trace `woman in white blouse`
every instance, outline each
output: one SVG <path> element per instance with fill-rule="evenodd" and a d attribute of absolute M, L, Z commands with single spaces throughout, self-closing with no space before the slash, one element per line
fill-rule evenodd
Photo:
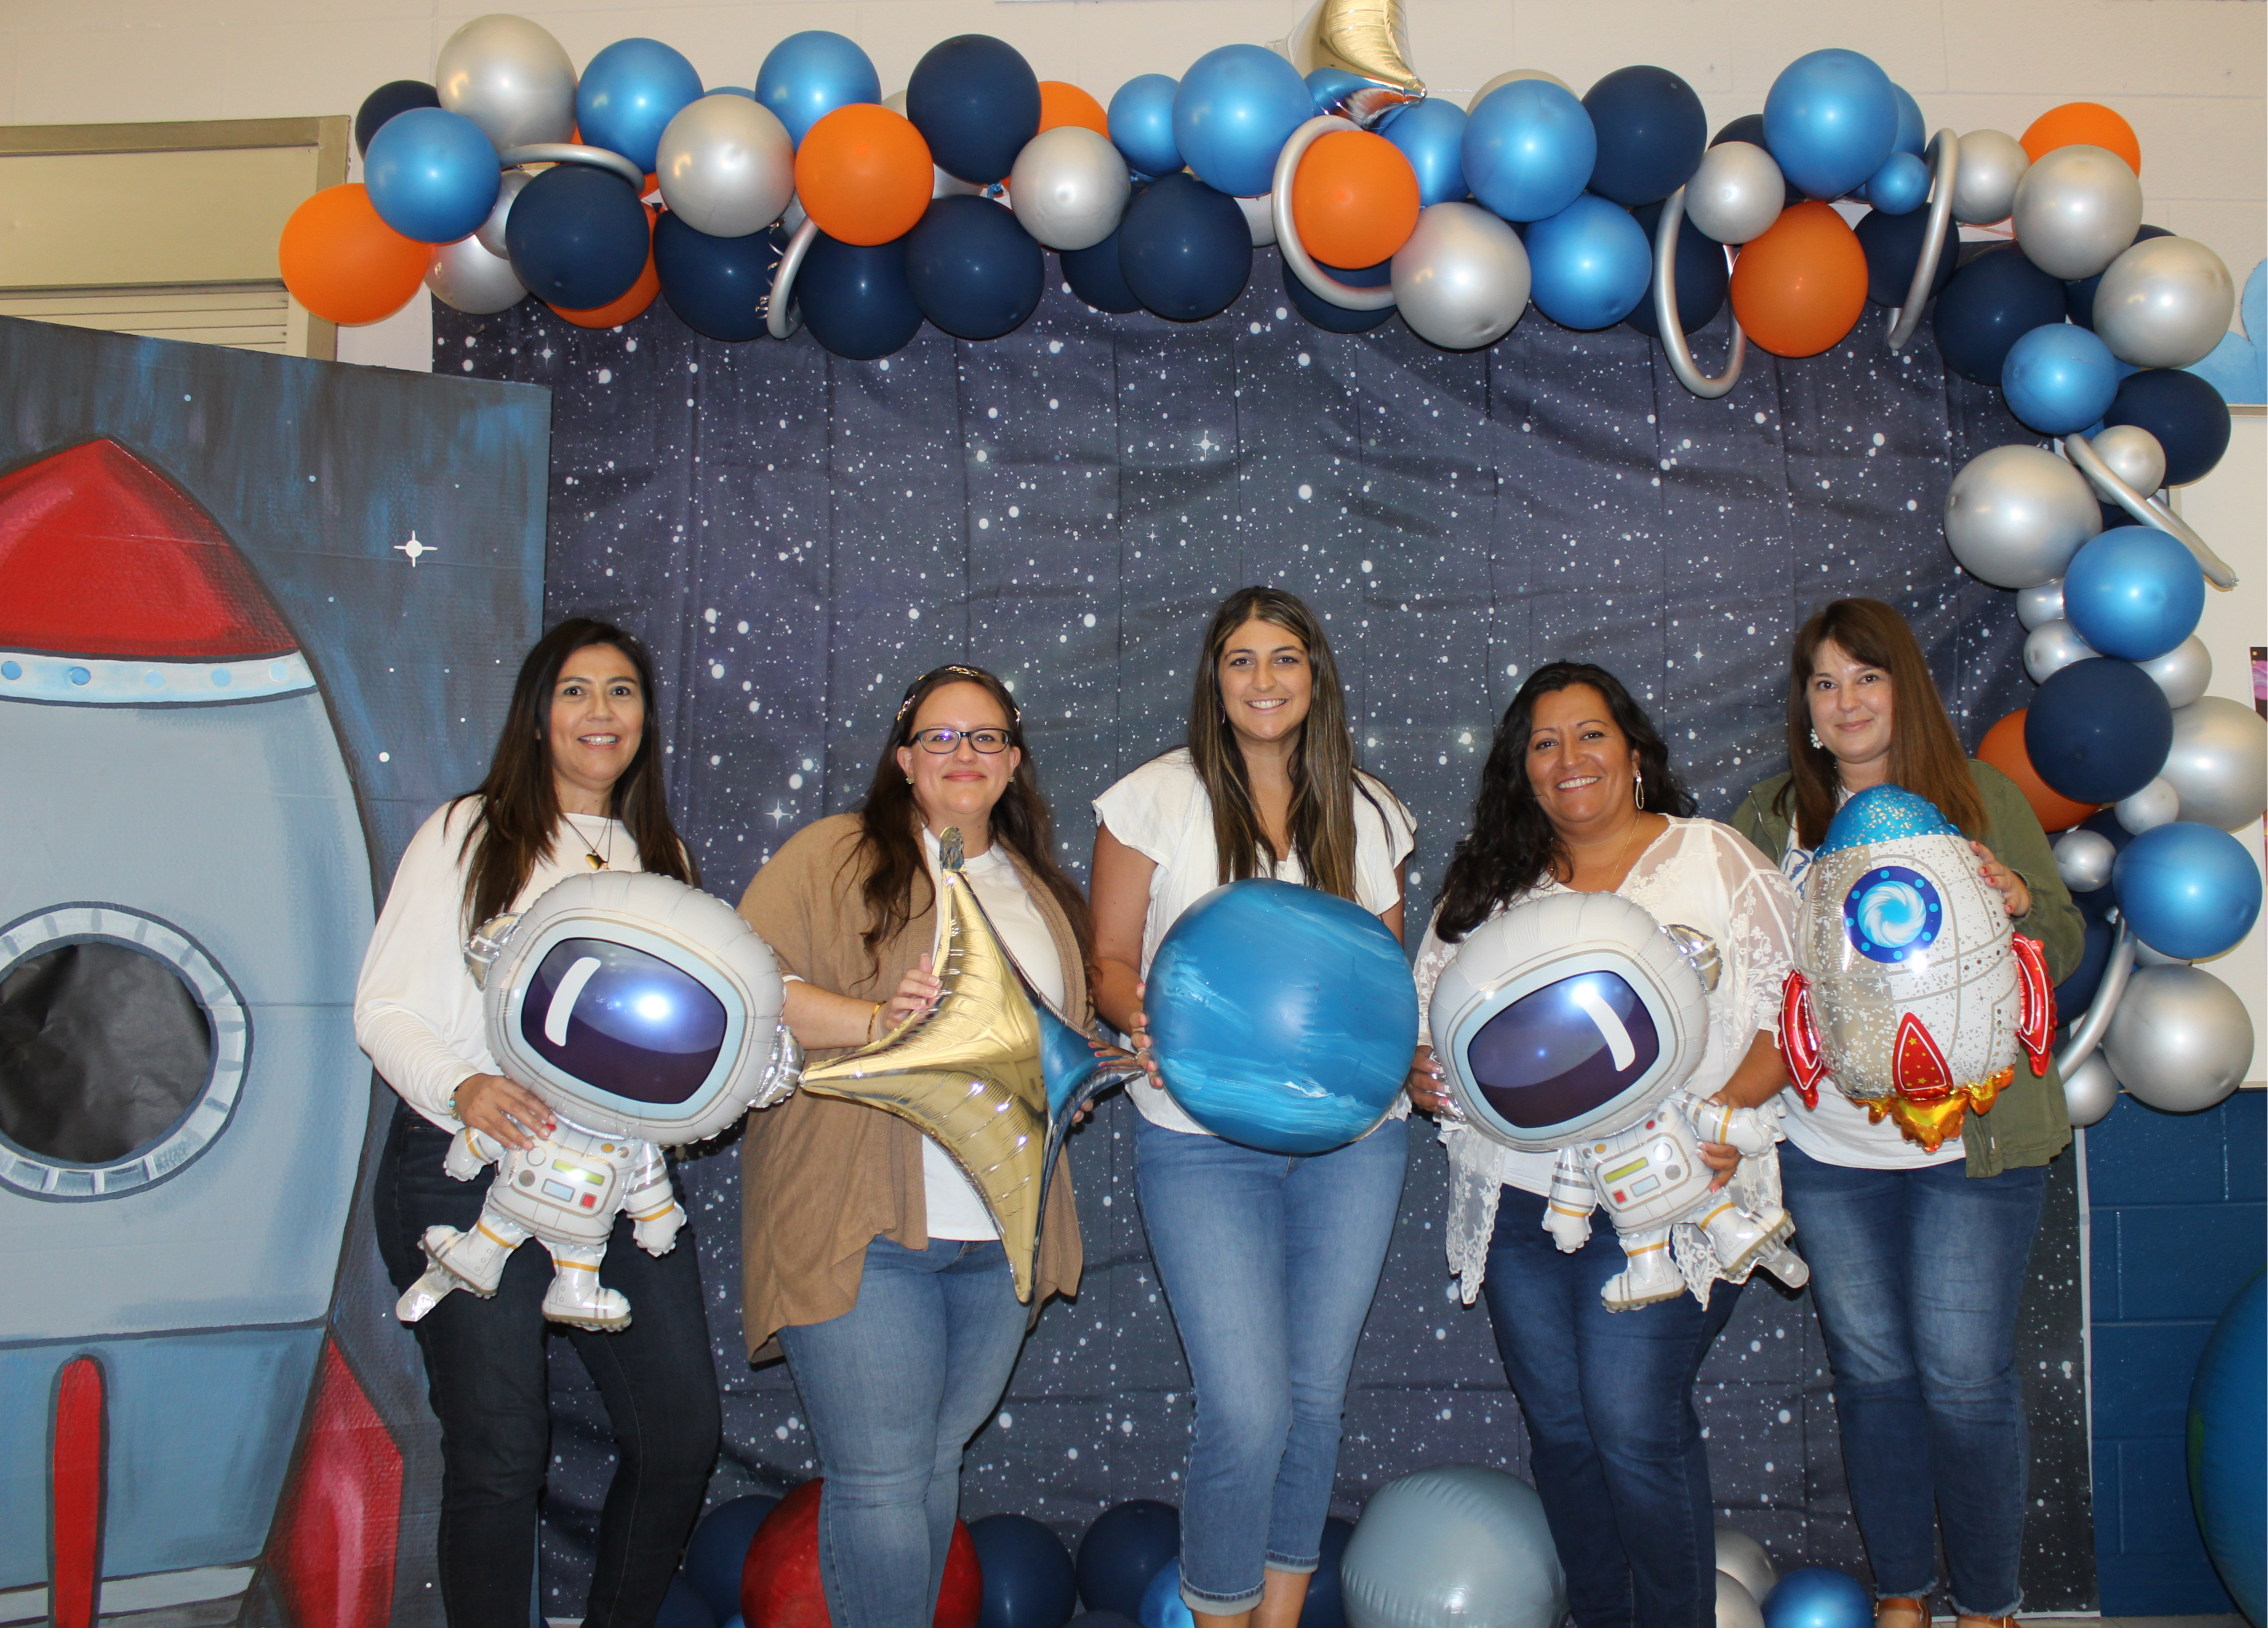
<path fill-rule="evenodd" d="M 1406 1166 L 1406 1129 L 1396 1117 L 1351 1145 L 1310 1158 L 1262 1153 L 1205 1132 L 1154 1082 L 1136 1083 L 1138 1190 L 1151 1248 L 1193 1376 L 1197 1422 L 1181 1515 L 1180 1597 L 1209 1624 L 1294 1628 L 1316 1565 L 1333 1484 L 1348 1375 L 1388 1247 Z M 1402 864 L 1415 842 L 1411 819 L 1383 783 L 1357 770 L 1333 656 L 1316 617 L 1293 595 L 1257 586 L 1231 594 L 1213 616 L 1197 672 L 1187 744 L 1136 770 L 1095 800 L 1099 822 L 1093 873 L 1097 1008 L 1147 1050 L 1140 983 L 1160 941 L 1182 912 L 1219 885 L 1254 875 L 1306 884 L 1356 902 L 1402 936 Z"/>
<path fill-rule="evenodd" d="M 1505 1150 L 1450 1117 L 1430 1044 L 1421 1042 L 1409 1085 L 1413 1101 L 1443 1116 L 1454 1179 L 1447 1229 L 1449 1261 L 1469 1304 L 1484 1286 L 1492 1329 L 1528 1431 L 1533 1470 L 1565 1571 L 1577 1628 L 1708 1628 L 1714 1621 L 1714 1554 L 1707 1459 L 1690 1394 L 1702 1359 L 1734 1309 L 1738 1285 L 1718 1283 L 1705 1310 L 1691 1295 L 1610 1314 L 1600 1289 L 1626 1262 L 1614 1230 L 1599 1227 L 1581 1250 L 1563 1255 L 1543 1225 L 1555 1158 Z M 1773 1031 L 1781 984 L 1792 961 L 1794 896 L 1777 870 L 1730 827 L 1691 817 L 1693 799 L 1674 776 L 1661 737 L 1618 681 L 1594 665 L 1554 661 L 1529 677 L 1500 722 L 1481 777 L 1473 830 L 1457 846 L 1415 968 L 1422 1012 L 1466 934 L 1516 902 L 1555 891 L 1617 892 L 1663 922 L 1692 925 L 1717 941 L 1725 970 L 1708 998 L 1708 1047 L 1687 1088 L 1698 1096 L 1785 1079 Z M 1705 1157 L 1721 1172 L 1738 1165 L 1733 1149 L 1705 1144 Z"/>
<path fill-rule="evenodd" d="M 502 1075 L 482 1037 L 482 998 L 462 958 L 469 931 L 494 915 L 521 910 L 562 878 L 594 869 L 643 870 L 698 881 L 666 811 L 659 757 L 645 727 L 654 685 L 651 658 L 635 637 L 608 624 L 575 617 L 548 632 L 523 661 L 488 776 L 478 789 L 437 809 L 408 844 L 367 952 L 356 996 L 356 1036 L 400 1099 L 378 1175 L 374 1208 L 381 1253 L 397 1288 L 407 1288 L 425 1266 L 419 1244 L 427 1226 L 475 1227 L 488 1182 L 453 1181 L 442 1165 L 453 1133 L 468 1125 L 517 1150 L 553 1123 L 543 1101 Z M 517 1251 L 492 1299 L 448 1294 L 415 1328 L 441 1434 L 443 1479 L 437 1555 L 444 1610 L 453 1625 L 526 1622 L 534 1596 L 538 1499 L 549 1455 L 545 1318 L 541 1305 L 552 1270 L 541 1248 Z M 600 1522 L 595 1571 L 582 1617 L 589 1625 L 652 1622 L 702 1501 L 719 1440 L 719 1408 L 694 1241 L 687 1231 L 658 1259 L 635 1246 L 621 1217 L 600 1278 L 630 1298 L 636 1317 L 617 1333 L 565 1330 L 606 1403 L 620 1457 Z"/>

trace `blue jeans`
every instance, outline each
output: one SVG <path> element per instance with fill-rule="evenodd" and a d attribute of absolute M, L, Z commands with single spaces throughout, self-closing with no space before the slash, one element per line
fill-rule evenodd
<path fill-rule="evenodd" d="M 934 1614 L 957 1511 L 962 1453 L 1006 1388 L 1026 1331 L 1028 1309 L 1016 1299 L 1011 1266 L 999 1241 L 932 1239 L 918 1251 L 878 1235 L 867 1246 L 856 1303 L 850 1310 L 822 1322 L 782 1328 L 778 1337 L 811 1422 L 823 1479 L 817 1534 L 829 1617 L 836 1628 L 901 1628 L 928 1624 Z"/>
<path fill-rule="evenodd" d="M 2017 1610 L 2029 1455 L 2021 1386 L 2014 1359 L 2014 1324 L 2041 1212 L 2045 1170 L 2038 1166 L 1970 1180 L 1962 1161 L 1891 1172 L 1824 1164 L 1786 1143 L 1779 1149 L 1786 1201 L 1795 1219 L 1831 1365 L 1847 1480 L 1880 1596 L 1926 1597 L 1935 1580 L 1933 1538 L 1940 1514 L 1954 1607 L 1963 1614 L 2001 1617 Z"/>
<path fill-rule="evenodd" d="M 1214 1137 L 1167 1130 L 1141 1119 L 1137 1131 L 1138 1197 L 1152 1251 L 1192 1375 L 1197 1414 L 1182 1514 L 1181 1596 L 1192 1610 L 1226 1616 L 1249 1609 L 1262 1597 L 1264 1569 L 1311 1573 L 1316 1567 L 1333 1485 L 1350 1369 L 1388 1246 L 1408 1158 L 1405 1125 L 1390 1121 L 1352 1145 L 1308 1158 L 1266 1153 Z"/>
<path fill-rule="evenodd" d="M 1689 1294 L 1631 1311 L 1608 1312 L 1600 1290 L 1627 1262 L 1616 1234 L 1600 1216 L 1584 1249 L 1565 1255 L 1542 1227 L 1545 1198 L 1508 1186 L 1502 1190 L 1483 1285 L 1492 1330 L 1527 1425 L 1532 1470 L 1567 1582 L 1570 1608 L 1578 1628 L 1714 1628 L 1714 1551 L 1707 1455 L 1690 1396 L 1700 1363 L 1735 1308 L 1739 1286 L 1718 1282 L 1705 1310 Z"/>

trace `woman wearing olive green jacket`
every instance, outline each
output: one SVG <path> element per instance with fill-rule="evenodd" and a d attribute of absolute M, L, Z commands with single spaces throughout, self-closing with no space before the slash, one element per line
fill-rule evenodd
<path fill-rule="evenodd" d="M 1830 1092 L 1808 1112 L 1789 1092 L 1780 1168 L 1827 1342 L 1855 1515 L 1876 1577 L 1878 1628 L 1927 1628 L 1940 1516 L 1951 1603 L 1963 1628 L 2007 1621 L 2017 1609 L 2028 1458 L 2022 1398 L 2013 1352 L 2014 1319 L 2041 1210 L 2045 1167 L 2071 1140 L 2059 1075 L 2020 1065 L 1989 1113 L 1968 1115 L 1961 1140 L 1930 1153 Z M 2046 836 L 2016 785 L 1996 770 L 1965 759 L 1912 633 L 1894 608 L 1874 600 L 1840 600 L 1812 617 L 1795 637 L 1790 672 L 1788 748 L 1792 770 L 1752 788 L 1732 821 L 1800 888 L 1812 855 L 1842 800 L 1874 785 L 1894 783 L 1928 799 L 1971 839 L 1984 879 L 2000 894 L 2017 930 L 2042 943 L 2052 977 L 2066 978 L 2080 959 L 2084 924 L 2058 877 Z"/>

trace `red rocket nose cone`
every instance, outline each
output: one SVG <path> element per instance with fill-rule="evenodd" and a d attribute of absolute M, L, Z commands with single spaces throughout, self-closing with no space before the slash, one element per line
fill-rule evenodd
<path fill-rule="evenodd" d="M 86 441 L 0 477 L 0 649 L 156 660 L 232 659 L 290 652 L 297 641 L 239 552 L 213 520 L 173 483 L 112 440 Z"/>

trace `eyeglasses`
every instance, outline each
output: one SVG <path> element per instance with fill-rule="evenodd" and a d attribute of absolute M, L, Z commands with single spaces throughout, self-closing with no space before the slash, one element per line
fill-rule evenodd
<path fill-rule="evenodd" d="M 963 739 L 979 754 L 996 755 L 1010 747 L 1012 738 L 1007 731 L 992 728 L 962 730 L 948 727 L 936 727 L 912 732 L 911 740 L 927 752 L 936 755 L 946 755 L 954 752 Z"/>

